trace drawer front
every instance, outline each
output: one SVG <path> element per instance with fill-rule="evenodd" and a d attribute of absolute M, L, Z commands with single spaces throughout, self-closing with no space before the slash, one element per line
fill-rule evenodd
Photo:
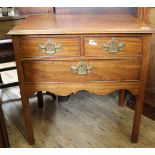
<path fill-rule="evenodd" d="M 22 38 L 20 41 L 19 45 L 20 47 L 20 51 L 21 57 L 44 57 L 51 56 L 49 57 L 62 56 L 79 56 L 80 54 L 80 39 L 77 37 L 44 37 L 46 38 L 41 37 L 39 38 Z"/>
<path fill-rule="evenodd" d="M 84 37 L 84 41 L 85 55 L 88 56 L 100 56 L 104 55 L 117 56 L 142 56 L 142 37 L 103 37 L 99 36 L 93 37 L 95 36 L 91 36 L 87 37 Z"/>
<path fill-rule="evenodd" d="M 139 59 L 136 59 L 132 60 L 99 60 L 77 61 L 31 61 L 23 62 L 23 68 L 24 72 L 25 82 L 79 82 L 100 81 L 130 81 L 139 80 L 139 78 L 141 67 L 141 60 Z"/>

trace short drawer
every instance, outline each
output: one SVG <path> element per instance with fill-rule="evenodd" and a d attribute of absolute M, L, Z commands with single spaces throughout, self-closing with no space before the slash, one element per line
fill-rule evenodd
<path fill-rule="evenodd" d="M 142 44 L 143 40 L 142 37 L 112 37 L 92 36 L 93 37 L 89 36 L 88 37 L 84 37 L 84 41 L 85 55 L 88 56 L 101 56 L 105 55 L 116 56 L 141 56 L 142 54 Z"/>
<path fill-rule="evenodd" d="M 132 60 L 98 60 L 76 61 L 31 61 L 23 62 L 23 68 L 24 72 L 25 82 L 79 82 L 100 81 L 130 81 L 139 80 L 140 73 L 141 67 L 141 60 L 139 59 L 136 59 Z"/>
<path fill-rule="evenodd" d="M 62 56 L 79 56 L 80 54 L 80 41 L 78 37 L 54 37 L 50 36 L 52 37 L 40 37 L 36 38 L 30 37 L 23 37 L 20 41 L 19 45 L 20 49 L 20 53 L 21 57 L 44 57 L 51 56 L 49 57 Z"/>

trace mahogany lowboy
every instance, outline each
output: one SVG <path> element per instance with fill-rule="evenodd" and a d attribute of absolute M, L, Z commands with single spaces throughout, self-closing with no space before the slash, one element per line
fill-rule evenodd
<path fill-rule="evenodd" d="M 133 26 L 131 20 L 125 20 L 126 24 L 120 24 L 120 30 L 119 25 L 115 20 L 111 20 L 109 30 L 102 19 L 106 17 L 98 16 L 84 16 L 83 18 L 79 18 L 79 16 L 51 16 L 36 16 L 30 17 L 18 26 L 11 30 L 9 34 L 13 35 L 13 40 L 16 59 L 21 92 L 24 116 L 28 140 L 30 144 L 34 144 L 34 138 L 32 124 L 31 126 L 30 111 L 28 97 L 39 91 L 47 91 L 59 95 L 68 95 L 72 93 L 75 93 L 80 90 L 86 90 L 90 92 L 104 95 L 120 89 L 120 101 L 124 102 L 125 99 L 123 90 L 128 90 L 137 96 L 137 105 L 135 110 L 135 114 L 131 139 L 132 142 L 137 142 L 138 138 L 143 101 L 148 64 L 149 56 L 149 47 L 152 30 L 150 29 L 142 29 L 142 25 L 138 26 L 134 22 Z M 119 21 L 123 21 L 121 17 Z M 91 24 L 91 20 L 95 21 Z M 85 29 L 87 25 L 89 29 Z M 82 19 L 85 17 L 86 21 Z M 113 18 L 111 17 L 107 22 Z"/>

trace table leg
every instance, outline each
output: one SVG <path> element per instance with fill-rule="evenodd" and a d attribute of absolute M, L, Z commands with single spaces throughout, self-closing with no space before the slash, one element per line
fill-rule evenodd
<path fill-rule="evenodd" d="M 2 78 L 0 73 L 0 84 L 3 83 Z"/>
<path fill-rule="evenodd" d="M 5 123 L 4 117 L 1 105 L 1 102 L 0 105 L 0 149 L 1 147 L 6 148 L 10 147 L 9 140 L 8 141 L 8 136 Z"/>
<path fill-rule="evenodd" d="M 133 125 L 131 138 L 131 142 L 136 143 L 138 142 L 139 131 L 140 129 L 141 116 L 143 108 L 143 105 L 144 95 L 140 94 L 139 96 L 138 94 L 137 101 L 135 108 L 135 112 Z"/>
<path fill-rule="evenodd" d="M 44 105 L 43 99 L 43 95 L 42 91 L 39 91 L 38 93 L 37 91 L 38 103 L 39 108 L 42 108 Z"/>
<path fill-rule="evenodd" d="M 121 89 L 120 91 L 119 89 L 119 100 L 118 105 L 120 106 L 124 106 L 125 102 L 125 90 Z"/>
<path fill-rule="evenodd" d="M 33 128 L 31 122 L 31 114 L 30 110 L 29 99 L 27 95 L 26 94 L 22 94 L 21 97 L 22 101 L 22 105 L 24 118 L 26 131 L 28 141 L 30 145 L 33 145 L 34 143 L 34 137 Z"/>

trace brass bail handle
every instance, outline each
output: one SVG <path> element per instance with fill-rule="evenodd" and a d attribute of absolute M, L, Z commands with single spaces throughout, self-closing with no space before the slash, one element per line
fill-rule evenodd
<path fill-rule="evenodd" d="M 82 61 L 83 62 L 79 62 L 77 65 L 73 65 L 71 66 L 71 70 L 74 74 L 75 73 L 79 75 L 86 75 L 91 72 L 92 72 L 93 67 L 91 65 L 87 64 L 86 63 Z"/>
<path fill-rule="evenodd" d="M 125 46 L 125 43 L 123 42 L 118 42 L 116 38 L 114 36 L 109 42 L 105 43 L 102 44 L 101 48 L 106 51 L 110 53 L 116 53 L 121 51 L 124 50 Z"/>
<path fill-rule="evenodd" d="M 56 43 L 50 39 L 49 39 L 44 43 L 42 43 L 38 45 L 40 47 L 38 48 L 42 50 L 41 51 L 50 55 L 54 55 L 56 53 L 61 49 L 62 49 L 62 45 L 57 43 Z"/>

